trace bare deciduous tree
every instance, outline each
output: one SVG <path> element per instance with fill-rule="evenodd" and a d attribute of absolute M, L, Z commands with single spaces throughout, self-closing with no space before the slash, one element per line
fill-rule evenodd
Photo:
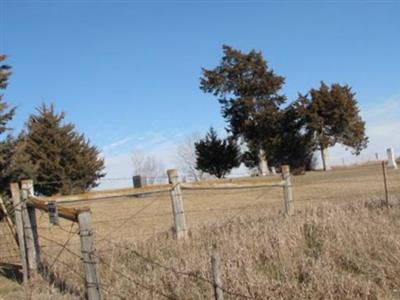
<path fill-rule="evenodd" d="M 196 169 L 196 159 L 195 148 L 194 144 L 199 141 L 201 137 L 198 133 L 193 133 L 186 136 L 181 144 L 177 148 L 177 161 L 179 166 L 183 173 L 197 181 L 201 180 L 205 174 L 203 172 Z"/>
<path fill-rule="evenodd" d="M 164 174 L 164 167 L 162 161 L 158 159 L 153 155 L 147 155 L 142 152 L 138 150 L 134 150 L 131 155 L 131 158 L 133 166 L 134 175 L 138 175 L 142 176 L 146 178 L 146 184 L 153 184 L 156 182 L 160 181 Z"/>

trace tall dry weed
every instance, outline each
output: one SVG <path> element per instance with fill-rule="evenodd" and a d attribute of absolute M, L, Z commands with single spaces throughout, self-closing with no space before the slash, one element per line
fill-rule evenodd
<path fill-rule="evenodd" d="M 185 241 L 175 241 L 168 232 L 142 242 L 123 242 L 111 244 L 109 252 L 99 252 L 99 268 L 103 298 L 110 299 L 210 299 L 213 293 L 210 257 L 215 252 L 221 257 L 224 299 L 400 299 L 400 207 L 396 200 L 388 209 L 378 200 L 337 206 L 328 205 L 298 210 L 294 216 L 289 218 L 275 212 L 261 217 L 238 217 L 227 223 L 222 221 L 216 226 L 205 225 L 190 232 L 190 238 Z M 71 299 L 66 295 L 60 296 L 42 282 L 18 295 L 32 299 Z"/>
<path fill-rule="evenodd" d="M 279 215 L 256 218 L 239 218 L 221 227 L 204 227 L 190 233 L 190 239 L 186 241 L 175 241 L 169 236 L 160 236 L 142 243 L 121 243 L 116 245 L 112 254 L 103 256 L 102 281 L 107 287 L 106 298 L 145 299 L 209 299 L 212 294 L 210 267 L 210 256 L 216 252 L 221 256 L 225 299 L 238 299 L 247 297 L 254 299 L 392 299 L 399 298 L 400 278 L 400 207 L 395 205 L 388 209 L 369 203 L 357 203 L 338 207 L 326 206 L 298 211 L 294 217 L 289 218 Z M 111 273 L 107 266 L 111 260 L 115 271 Z M 115 270 L 122 273 L 116 276 Z"/>

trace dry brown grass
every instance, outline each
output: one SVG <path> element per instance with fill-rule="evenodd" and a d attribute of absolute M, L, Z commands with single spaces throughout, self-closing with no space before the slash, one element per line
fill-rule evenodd
<path fill-rule="evenodd" d="M 239 294 L 256 299 L 394 299 L 399 297 L 400 279 L 400 243 L 398 239 L 400 232 L 400 210 L 398 206 L 390 209 L 372 208 L 361 203 L 333 207 L 329 205 L 297 212 L 296 216 L 291 219 L 278 215 L 255 218 L 239 218 L 226 225 L 212 229 L 205 227 L 193 232 L 189 241 L 179 243 L 166 237 L 160 237 L 137 243 L 122 242 L 116 245 L 114 251 L 102 257 L 114 270 L 103 264 L 101 270 L 103 281 L 108 287 L 108 297 L 115 299 L 116 295 L 128 299 L 163 299 L 165 295 L 175 299 L 209 299 L 212 294 L 210 267 L 210 257 L 213 251 L 217 252 L 222 260 L 222 269 L 225 288 L 233 294 L 224 293 L 227 299 L 239 299 Z"/>
<path fill-rule="evenodd" d="M 172 219 L 169 195 L 165 193 L 139 198 L 129 197 L 99 200 L 78 204 L 91 206 L 92 210 L 97 252 L 102 262 L 100 266 L 101 279 L 106 297 L 112 299 L 153 299 L 164 298 L 161 294 L 176 299 L 202 299 L 211 297 L 210 273 L 210 255 L 215 244 L 223 262 L 223 278 L 227 290 L 258 299 L 273 298 L 290 299 L 294 298 L 377 299 L 399 298 L 399 271 L 400 247 L 396 239 L 400 233 L 400 209 L 397 204 L 400 194 L 400 171 L 392 171 L 388 173 L 391 201 L 396 205 L 389 210 L 364 205 L 366 202 L 379 203 L 384 194 L 380 165 L 372 164 L 354 168 L 340 168 L 327 173 L 315 172 L 293 178 L 296 214 L 292 219 L 284 218 L 280 213 L 282 205 L 282 188 L 272 188 L 226 191 L 183 191 L 187 222 L 190 229 L 190 239 L 185 242 L 177 242 L 171 238 Z M 68 231 L 76 232 L 77 227 L 68 222 L 61 222 L 61 228 L 47 224 L 47 215 L 39 215 L 40 232 L 43 255 L 46 261 L 71 284 L 83 290 L 80 259 L 59 246 L 68 241 L 68 249 L 79 254 L 79 240 L 76 234 L 69 235 Z M 280 178 L 248 178 L 234 180 L 242 182 L 276 181 Z M 157 266 L 144 258 L 149 258 L 167 268 Z M 169 268 L 193 275 L 180 275 Z M 239 297 L 226 294 L 226 298 L 235 299 Z"/>
<path fill-rule="evenodd" d="M 90 206 L 92 210 L 93 226 L 98 239 L 105 237 L 114 241 L 121 240 L 140 241 L 151 237 L 155 234 L 169 231 L 173 225 L 170 196 L 165 192 L 141 198 L 131 197 L 114 198 L 69 204 L 73 207 L 82 206 Z M 354 201 L 361 201 L 384 197 L 384 192 L 381 169 L 379 165 L 374 164 L 353 168 L 345 168 L 334 170 L 330 172 L 311 172 L 303 176 L 293 177 L 295 208 L 311 207 L 326 202 L 333 202 L 338 203 Z M 237 190 L 183 191 L 184 207 L 188 226 L 192 229 L 205 225 L 209 225 L 229 219 L 237 215 L 255 217 L 264 215 L 273 210 L 279 210 L 282 206 L 282 188 L 270 188 Z M 49 224 L 47 215 L 43 213 L 38 217 L 42 236 L 48 236 L 62 243 L 66 241 L 66 232 Z M 397 197 L 400 193 L 400 171 L 389 170 L 388 176 L 390 193 L 391 197 Z M 234 179 L 234 182 L 248 183 L 275 182 L 280 180 L 280 176 L 263 178 L 248 178 Z M 71 224 L 68 220 L 60 224 L 68 231 Z M 69 244 L 79 244 L 79 238 L 73 237 Z M 101 249 L 103 242 L 96 246 Z"/>
<path fill-rule="evenodd" d="M 19 299 L 40 300 L 78 300 L 80 297 L 73 297 L 69 294 L 61 293 L 53 286 L 48 284 L 44 279 L 38 278 L 33 279 L 29 284 L 24 287 L 13 277 L 7 278 L 10 274 L 8 270 L 6 275 L 4 273 L 7 268 L 0 267 L 0 300 L 15 300 Z"/>

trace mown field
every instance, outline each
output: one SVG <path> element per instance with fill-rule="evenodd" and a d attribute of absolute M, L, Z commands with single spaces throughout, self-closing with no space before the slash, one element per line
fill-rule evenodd
<path fill-rule="evenodd" d="M 295 298 L 376 299 L 394 299 L 400 296 L 397 291 L 400 287 L 400 245 L 397 238 L 400 233 L 400 208 L 397 204 L 400 197 L 400 171 L 388 169 L 388 182 L 390 199 L 393 207 L 388 210 L 380 208 L 380 203 L 384 196 L 384 189 L 381 166 L 376 164 L 336 169 L 330 172 L 311 172 L 303 176 L 292 177 L 296 211 L 295 217 L 285 218 L 282 214 L 282 187 L 239 190 L 183 191 L 185 213 L 189 230 L 189 239 L 182 243 L 172 239 L 172 222 L 171 205 L 168 192 L 150 196 L 105 199 L 82 203 L 69 204 L 69 206 L 91 206 L 93 225 L 104 297 L 111 299 L 209 299 L 212 294 L 210 267 L 210 254 L 217 251 L 221 258 L 224 284 L 227 290 L 224 298 L 235 299 L 243 297 L 258 299 L 272 298 L 291 299 Z M 82 291 L 81 264 L 79 259 L 74 253 L 79 254 L 79 242 L 76 225 L 62 221 L 59 227 L 50 225 L 46 214 L 38 214 L 43 259 L 73 286 Z M 57 297 L 53 289 L 45 289 L 46 285 L 40 284 L 39 292 L 31 288 L 31 295 L 38 297 Z M 233 179 L 239 182 L 279 182 L 279 177 Z M 0 292 L 0 298 L 9 299 Z"/>

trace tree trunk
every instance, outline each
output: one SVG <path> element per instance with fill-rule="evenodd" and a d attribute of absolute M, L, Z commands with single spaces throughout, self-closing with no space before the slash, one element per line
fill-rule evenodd
<path fill-rule="evenodd" d="M 328 171 L 332 169 L 331 168 L 329 157 L 329 153 L 328 148 L 323 148 L 321 145 L 321 156 L 322 160 L 323 168 L 324 171 Z"/>
<path fill-rule="evenodd" d="M 268 161 L 267 161 L 266 157 L 265 152 L 263 149 L 259 149 L 259 155 L 258 153 L 259 163 L 259 169 L 261 176 L 264 176 L 269 175 Z"/>

